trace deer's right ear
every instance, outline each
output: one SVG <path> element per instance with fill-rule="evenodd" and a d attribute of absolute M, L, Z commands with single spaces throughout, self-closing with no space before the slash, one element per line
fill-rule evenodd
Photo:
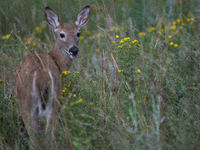
<path fill-rule="evenodd" d="M 48 23 L 52 26 L 54 30 L 58 28 L 60 25 L 60 21 L 59 23 L 58 16 L 56 14 L 51 8 L 47 7 L 45 9 L 45 17 Z"/>

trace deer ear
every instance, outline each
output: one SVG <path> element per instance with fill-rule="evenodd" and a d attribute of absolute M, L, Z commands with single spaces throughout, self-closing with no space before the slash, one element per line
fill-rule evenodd
<path fill-rule="evenodd" d="M 58 16 L 56 14 L 51 8 L 47 7 L 45 9 L 45 17 L 48 23 L 52 26 L 54 30 L 60 26 L 60 21 L 59 23 Z"/>
<path fill-rule="evenodd" d="M 87 23 L 89 19 L 90 15 L 90 6 L 88 5 L 84 7 L 79 13 L 76 18 L 76 21 L 74 22 L 78 27 L 79 29 Z"/>

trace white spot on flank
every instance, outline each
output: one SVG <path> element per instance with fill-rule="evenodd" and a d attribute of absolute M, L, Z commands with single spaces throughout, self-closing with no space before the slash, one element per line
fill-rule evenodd
<path fill-rule="evenodd" d="M 34 73 L 33 82 L 32 84 L 33 88 L 32 86 L 33 89 L 31 93 L 32 99 L 33 97 L 33 103 L 32 101 L 33 105 L 31 109 L 31 114 L 34 115 L 35 111 L 37 108 L 37 103 L 38 99 L 40 99 L 36 84 L 36 82 L 37 72 Z"/>
<path fill-rule="evenodd" d="M 51 92 L 49 96 L 50 96 L 51 102 L 53 98 L 54 88 L 54 82 L 51 72 L 50 71 L 48 72 L 51 80 Z"/>
<path fill-rule="evenodd" d="M 33 90 L 31 94 L 34 99 L 35 99 L 39 98 L 38 91 L 37 92 L 36 82 L 37 72 L 34 73 L 33 82 Z"/>

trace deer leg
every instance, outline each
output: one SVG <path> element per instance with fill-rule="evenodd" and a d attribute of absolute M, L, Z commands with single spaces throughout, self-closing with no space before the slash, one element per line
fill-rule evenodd
<path fill-rule="evenodd" d="M 51 121 L 51 112 L 47 114 L 46 118 L 46 122 L 45 135 L 47 133 L 49 125 Z"/>

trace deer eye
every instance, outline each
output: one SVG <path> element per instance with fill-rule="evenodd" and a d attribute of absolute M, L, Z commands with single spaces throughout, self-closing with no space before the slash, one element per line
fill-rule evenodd
<path fill-rule="evenodd" d="M 81 36 L 80 35 L 80 33 L 77 33 L 77 37 Z"/>
<path fill-rule="evenodd" d="M 62 32 L 60 35 L 61 38 L 64 38 L 65 36 Z"/>

